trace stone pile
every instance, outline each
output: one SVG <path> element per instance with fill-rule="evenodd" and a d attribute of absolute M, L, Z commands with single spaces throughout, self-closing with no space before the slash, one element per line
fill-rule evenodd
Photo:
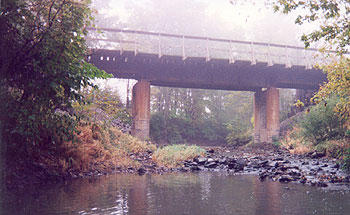
<path fill-rule="evenodd" d="M 193 159 L 182 162 L 180 167 L 176 168 L 170 168 L 158 166 L 152 161 L 152 151 L 139 154 L 130 153 L 129 157 L 134 160 L 140 162 L 141 166 L 137 169 L 132 168 L 118 169 L 114 172 L 124 172 L 135 173 L 141 175 L 148 173 L 162 174 L 168 172 L 186 172 L 209 171 L 224 171 L 231 172 L 235 174 L 253 174 L 258 176 L 261 181 L 268 180 L 277 181 L 283 183 L 287 183 L 291 182 L 305 184 L 318 187 L 332 187 L 329 189 L 334 189 L 349 190 L 350 180 L 350 176 L 342 170 L 340 165 L 333 159 L 326 158 L 324 153 L 313 152 L 303 156 L 299 155 L 292 155 L 285 151 L 278 150 L 268 151 L 263 151 L 258 153 L 249 151 L 243 151 L 231 148 L 229 150 L 224 147 L 220 147 L 213 149 L 207 149 L 206 157 L 197 157 Z"/>
<path fill-rule="evenodd" d="M 344 186 L 349 188 L 350 176 L 340 168 L 340 165 L 335 160 L 326 158 L 324 153 L 314 152 L 304 156 L 298 156 L 280 152 L 275 154 L 257 155 L 259 156 L 246 154 L 242 156 L 222 155 L 208 152 L 206 157 L 201 157 L 188 161 L 184 161 L 181 171 L 227 171 L 242 174 L 254 174 L 258 175 L 261 181 L 267 180 L 278 181 L 282 183 L 295 182 L 320 187 L 325 187 L 337 185 Z"/>
<path fill-rule="evenodd" d="M 114 128 L 115 127 L 119 129 L 124 133 L 131 134 L 131 125 L 129 124 L 124 123 L 119 119 L 115 119 L 111 121 L 111 124 Z"/>

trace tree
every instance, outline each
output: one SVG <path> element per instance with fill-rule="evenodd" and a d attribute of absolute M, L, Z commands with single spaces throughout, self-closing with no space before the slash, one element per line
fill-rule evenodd
<path fill-rule="evenodd" d="M 127 110 L 124 106 L 117 91 L 111 88 L 107 87 L 103 87 L 99 88 L 84 88 L 81 92 L 84 97 L 84 104 L 77 102 L 73 103 L 74 111 L 84 120 L 90 122 L 95 122 L 99 121 L 107 124 L 107 125 L 117 118 L 121 122 L 127 124 L 131 124 L 131 117 Z"/>
<path fill-rule="evenodd" d="M 7 114 L 2 114 L 0 119 L 3 123 L 4 132 L 9 145 L 13 144 L 26 148 L 30 146 L 41 148 L 55 146 L 65 137 L 70 137 L 77 121 L 77 116 L 68 112 L 71 107 L 73 101 L 83 101 L 83 97 L 79 92 L 81 87 L 94 86 L 91 79 L 96 77 L 105 78 L 110 76 L 85 61 L 88 48 L 85 44 L 84 36 L 87 32 L 84 27 L 90 26 L 92 19 L 88 0 L 6 0 L 1 3 L 0 20 L 0 68 L 1 104 L 0 111 Z"/>
<path fill-rule="evenodd" d="M 349 51 L 350 39 L 350 21 L 349 17 L 350 13 L 350 7 L 349 0 L 308 0 L 304 1 L 280 0 L 274 5 L 275 11 L 281 11 L 286 14 L 299 8 L 305 9 L 303 15 L 299 15 L 295 21 L 295 23 L 301 25 L 306 22 L 316 22 L 320 24 L 319 28 L 308 34 L 304 34 L 301 39 L 304 41 L 306 49 L 312 43 L 320 41 L 324 43 L 326 47 L 323 50 L 335 49 L 340 58 L 332 63 L 319 67 L 327 73 L 328 82 L 324 84 L 314 98 L 314 101 L 318 103 L 330 96 L 335 95 L 341 97 L 335 109 L 344 117 L 348 118 L 350 109 L 350 74 L 349 76 L 350 59 L 345 54 Z"/>
<path fill-rule="evenodd" d="M 306 48 L 310 46 L 311 43 L 319 41 L 324 41 L 329 48 L 335 48 L 341 54 L 348 51 L 348 46 L 350 42 L 350 30 L 349 28 L 350 22 L 349 18 L 350 10 L 349 0 L 306 0 L 302 1 L 286 0 L 279 0 L 274 6 L 275 11 L 281 11 L 286 14 L 290 12 L 299 8 L 302 8 L 305 14 L 300 15 L 296 18 L 295 23 L 301 25 L 307 22 L 316 22 L 320 24 L 319 29 L 315 30 L 308 34 L 304 34 L 301 39 L 304 41 Z"/>
<path fill-rule="evenodd" d="M 189 142 L 198 141 L 224 143 L 227 135 L 234 129 L 243 131 L 249 136 L 247 131 L 252 129 L 251 119 L 253 108 L 253 96 L 251 92 L 235 92 L 212 90 L 189 89 L 171 88 L 153 87 L 151 93 L 152 114 L 151 121 L 151 136 L 156 140 L 164 140 L 173 143 Z M 237 134 L 232 132 L 231 137 L 235 138 Z"/>

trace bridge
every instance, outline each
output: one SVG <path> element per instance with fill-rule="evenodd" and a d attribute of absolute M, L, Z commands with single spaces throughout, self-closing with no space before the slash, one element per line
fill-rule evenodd
<path fill-rule="evenodd" d="M 289 88 L 305 90 L 317 90 L 320 85 L 326 81 L 326 76 L 322 71 L 315 69 L 313 65 L 324 63 L 324 59 L 318 56 L 318 50 L 301 47 L 278 44 L 224 39 L 141 31 L 104 28 L 100 30 L 103 34 L 90 27 L 87 40 L 92 53 L 87 57 L 89 62 L 118 78 L 134 79 L 139 81 L 133 88 L 132 94 L 133 98 L 132 112 L 133 116 L 133 134 L 144 140 L 149 137 L 150 106 L 150 85 L 160 86 L 190 88 L 249 91 L 254 91 L 254 115 L 255 119 L 254 142 L 271 142 L 274 138 L 279 136 L 279 93 L 278 88 Z"/>

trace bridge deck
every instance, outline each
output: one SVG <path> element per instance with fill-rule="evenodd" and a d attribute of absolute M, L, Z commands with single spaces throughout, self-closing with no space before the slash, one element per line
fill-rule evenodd
<path fill-rule="evenodd" d="M 271 87 L 284 88 L 307 89 L 317 89 L 322 82 L 326 81 L 326 76 L 322 71 L 315 69 L 307 69 L 303 66 L 294 66 L 287 68 L 281 64 L 275 64 L 269 67 L 267 63 L 258 62 L 253 66 L 250 61 L 236 61 L 232 65 L 228 60 L 220 59 L 212 59 L 207 62 L 205 58 L 197 57 L 189 57 L 183 61 L 182 56 L 170 56 L 164 55 L 160 58 L 155 54 L 139 53 L 135 56 L 134 51 L 129 51 L 109 50 L 98 49 L 93 51 L 88 60 L 93 64 L 118 78 L 123 78 L 140 80 L 142 79 L 149 80 L 152 85 L 161 86 L 209 89 L 255 91 L 264 88 Z"/>
<path fill-rule="evenodd" d="M 312 58 L 318 50 L 312 49 L 306 50 L 302 47 L 288 46 L 284 45 L 210 38 L 128 30 L 108 29 L 101 29 L 106 32 L 101 36 L 92 31 L 88 41 L 93 49 L 88 59 L 93 64 L 118 78 L 143 79 L 150 81 L 152 85 L 191 88 L 234 90 L 246 90 L 253 91 L 269 87 L 305 89 L 317 89 L 319 85 L 326 81 L 326 75 L 319 70 L 313 68 L 312 65 L 324 60 Z"/>

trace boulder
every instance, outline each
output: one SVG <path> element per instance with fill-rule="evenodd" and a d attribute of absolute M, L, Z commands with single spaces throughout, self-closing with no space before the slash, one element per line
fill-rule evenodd
<path fill-rule="evenodd" d="M 217 167 L 217 163 L 215 162 L 208 162 L 210 163 L 206 163 L 204 166 L 204 167 L 209 168 L 216 168 Z"/>
<path fill-rule="evenodd" d="M 291 176 L 287 175 L 281 175 L 279 179 L 278 178 L 279 182 L 287 183 L 293 180 L 293 178 Z"/>
<path fill-rule="evenodd" d="M 194 157 L 194 162 L 195 162 L 202 165 L 206 162 L 207 162 L 208 159 L 204 157 L 196 157 L 195 159 Z"/>

